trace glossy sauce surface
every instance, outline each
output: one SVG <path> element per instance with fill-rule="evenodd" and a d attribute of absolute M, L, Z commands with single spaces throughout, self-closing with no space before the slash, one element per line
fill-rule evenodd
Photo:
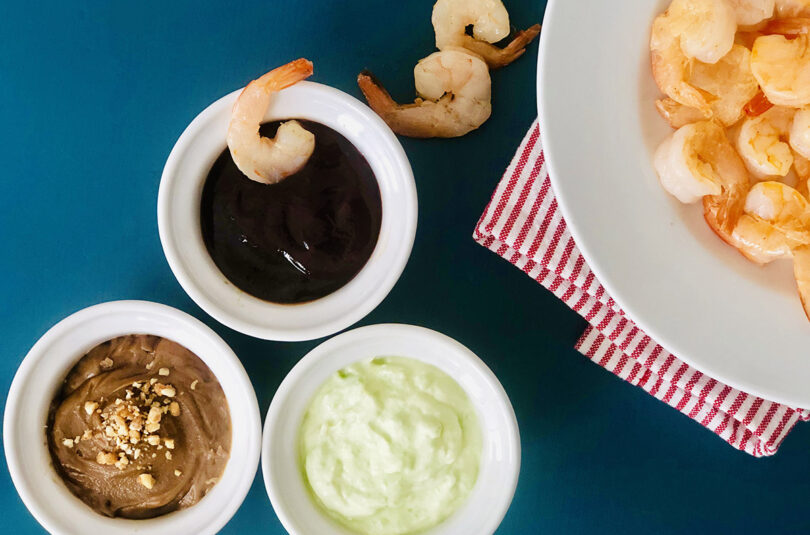
<path fill-rule="evenodd" d="M 201 202 L 201 225 L 203 238 L 210 255 L 227 279 L 244 291 L 258 298 L 277 303 L 301 303 L 321 298 L 343 287 L 362 269 L 376 246 L 381 224 L 382 206 L 379 188 L 372 170 L 360 152 L 341 134 L 324 125 L 310 121 L 298 120 L 304 127 L 315 135 L 316 145 L 312 156 L 302 170 L 274 185 L 262 184 L 249 179 L 239 171 L 226 148 L 211 168 L 204 187 Z M 261 126 L 262 135 L 272 137 L 282 121 L 273 121 Z"/>

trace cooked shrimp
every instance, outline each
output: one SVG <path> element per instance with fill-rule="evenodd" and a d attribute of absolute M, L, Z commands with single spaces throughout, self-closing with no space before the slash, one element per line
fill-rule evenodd
<path fill-rule="evenodd" d="M 686 125 L 676 131 L 661 144 L 654 156 L 654 167 L 664 189 L 680 201 L 687 204 L 696 202 L 707 195 L 719 195 L 722 191 L 721 182 L 712 163 L 713 157 L 713 143 L 711 139 L 716 133 L 718 126 L 711 122 L 702 121 Z"/>
<path fill-rule="evenodd" d="M 797 283 L 797 288 L 806 316 L 810 321 L 810 246 L 804 245 L 794 249 L 793 253 L 794 259 L 794 276 Z"/>
<path fill-rule="evenodd" d="M 694 60 L 712 64 L 717 62 L 731 51 L 735 38 L 736 24 L 733 12 L 725 0 L 674 0 L 667 11 L 655 19 L 652 29 L 650 45 L 653 76 L 660 89 L 668 96 L 681 104 L 700 110 L 707 119 L 712 113 L 709 97 L 690 82 Z"/>
<path fill-rule="evenodd" d="M 714 65 L 694 61 L 688 82 L 710 100 L 709 105 L 713 116 L 726 126 L 730 126 L 738 122 L 743 115 L 744 108 L 758 92 L 758 84 L 750 70 L 750 51 L 741 45 L 734 45 L 729 53 Z M 697 108 L 688 108 L 671 99 L 655 103 L 658 111 L 675 129 L 691 122 L 702 120 L 703 114 Z"/>
<path fill-rule="evenodd" d="M 653 77 L 660 90 L 678 104 L 699 110 L 703 118 L 711 117 L 711 112 L 710 102 L 700 90 L 689 83 L 693 60 L 687 57 L 683 52 L 680 45 L 680 40 L 670 26 L 668 13 L 657 16 L 653 24 L 650 44 L 651 52 L 651 62 Z"/>
<path fill-rule="evenodd" d="M 758 30 L 741 30 L 737 32 L 735 39 L 735 43 L 744 46 L 750 50 L 753 46 L 753 44 L 757 38 L 765 34 Z"/>
<path fill-rule="evenodd" d="M 781 258 L 791 258 L 794 248 L 810 243 L 810 216 L 807 199 L 795 189 L 782 183 L 770 181 L 756 184 L 751 188 L 745 199 L 744 212 L 734 230 L 732 235 L 740 252 L 752 261 L 762 264 Z"/>
<path fill-rule="evenodd" d="M 706 138 L 703 143 L 707 149 L 702 152 L 702 157 L 708 157 L 721 187 L 721 193 L 712 195 L 708 195 L 703 198 L 704 218 L 712 230 L 722 239 L 730 243 L 730 236 L 742 213 L 747 192 L 750 186 L 750 177 L 741 159 L 728 139 L 723 128 L 715 123 L 708 123 L 712 126 L 700 128 L 706 132 Z"/>
<path fill-rule="evenodd" d="M 791 17 L 789 18 L 780 18 L 771 20 L 762 30 L 763 35 L 778 34 L 788 36 L 793 36 L 810 33 L 810 18 L 806 17 Z"/>
<path fill-rule="evenodd" d="M 774 181 L 766 181 L 753 185 L 746 196 L 744 207 L 744 212 L 757 217 L 775 226 L 785 233 L 788 238 L 803 243 L 810 243 L 810 213 L 807 199 L 795 189 L 783 183 Z"/>
<path fill-rule="evenodd" d="M 672 128 L 678 129 L 688 124 L 704 120 L 704 114 L 698 109 L 683 105 L 671 98 L 666 98 L 655 101 L 655 106 L 660 115 L 669 123 Z"/>
<path fill-rule="evenodd" d="M 797 153 L 805 158 L 810 159 L 810 106 L 808 106 L 796 111 L 793 117 L 793 121 L 789 133 L 789 142 L 792 149 Z"/>
<path fill-rule="evenodd" d="M 702 121 L 684 126 L 671 135 L 659 148 L 655 155 L 654 166 L 664 189 L 684 203 L 691 203 L 703 198 L 705 217 L 711 228 L 722 238 L 732 244 L 731 233 L 742 212 L 745 195 L 749 185 L 749 177 L 744 165 L 728 140 L 722 126 L 712 121 Z"/>
<path fill-rule="evenodd" d="M 781 35 L 768 35 L 760 37 L 755 41 L 752 51 L 751 60 L 751 68 L 753 73 L 769 101 L 776 105 L 786 106 L 798 108 L 810 104 L 810 41 L 807 35 L 801 34 L 791 40 Z"/>
<path fill-rule="evenodd" d="M 808 183 L 810 180 L 810 160 L 806 159 L 800 154 L 794 154 L 794 167 L 797 177 L 795 189 L 801 193 L 805 198 L 810 199 L 810 184 Z"/>
<path fill-rule="evenodd" d="M 775 0 L 775 11 L 777 18 L 799 17 L 810 16 L 810 0 Z"/>
<path fill-rule="evenodd" d="M 728 243 L 735 247 L 745 257 L 752 262 L 763 265 L 782 258 L 789 258 L 791 254 L 791 247 L 784 233 L 769 223 L 751 215 L 743 213 L 733 231 Z"/>
<path fill-rule="evenodd" d="M 773 16 L 775 5 L 775 0 L 728 0 L 734 10 L 737 24 L 741 26 L 753 26 Z"/>
<path fill-rule="evenodd" d="M 525 30 L 518 33 L 512 41 L 503 49 L 492 44 L 506 38 L 510 33 L 509 15 L 501 0 L 438 0 L 434 6 L 432 14 L 432 23 L 434 28 L 437 48 L 443 50 L 449 47 L 460 47 L 465 48 L 481 56 L 491 69 L 507 65 L 515 60 L 525 52 L 525 47 L 540 33 L 540 25 L 536 24 Z M 467 26 L 472 26 L 472 37 L 466 33 Z"/>
<path fill-rule="evenodd" d="M 795 109 L 776 106 L 756 117 L 746 119 L 742 122 L 737 141 L 737 148 L 750 172 L 758 178 L 773 177 L 783 177 L 787 175 L 793 164 L 793 154 L 788 143 L 788 138 Z"/>
<path fill-rule="evenodd" d="M 462 49 L 448 49 L 431 54 L 419 62 L 414 69 L 415 86 L 419 96 L 413 104 L 401 105 L 396 103 L 378 81 L 366 72 L 358 75 L 358 83 L 370 106 L 396 133 L 407 136 L 423 138 L 436 137 L 456 137 L 461 136 L 481 126 L 491 115 L 491 82 L 486 62 Z"/>
<path fill-rule="evenodd" d="M 275 69 L 248 84 L 239 96 L 233 108 L 231 120 L 227 135 L 227 143 L 234 162 L 247 177 L 258 182 L 273 184 L 299 171 L 306 163 L 313 152 L 315 144 L 314 135 L 303 128 L 297 121 L 291 120 L 280 125 L 274 138 L 267 138 L 260 135 L 259 129 L 269 106 L 273 94 L 310 76 L 313 71 L 313 64 L 305 59 L 299 59 Z"/>
<path fill-rule="evenodd" d="M 735 12 L 726 0 L 674 0 L 665 14 L 670 30 L 679 38 L 682 51 L 689 57 L 705 63 L 715 63 L 728 53 L 733 45 L 737 28 Z"/>

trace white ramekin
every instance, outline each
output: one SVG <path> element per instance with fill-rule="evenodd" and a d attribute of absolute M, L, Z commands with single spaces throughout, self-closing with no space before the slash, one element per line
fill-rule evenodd
<path fill-rule="evenodd" d="M 9 392 L 4 417 L 4 447 L 10 473 L 19 495 L 33 516 L 50 532 L 56 534 L 89 534 L 119 535 L 137 533 L 157 535 L 213 534 L 224 526 L 241 505 L 253 481 L 258 465 L 261 442 L 261 420 L 254 389 L 240 361 L 224 341 L 200 321 L 180 311 L 164 305 L 140 301 L 118 301 L 96 305 L 77 312 L 61 321 L 44 334 L 28 353 L 16 373 Z M 221 479 L 203 499 L 192 507 L 148 520 L 113 519 L 98 514 L 71 493 L 53 468 L 46 441 L 45 429 L 50 402 L 68 372 L 87 351 L 100 343 L 115 337 L 129 334 L 151 334 L 171 339 L 193 352 L 210 368 L 221 384 L 229 405 L 232 427 L 231 455 Z"/>
<path fill-rule="evenodd" d="M 471 351 L 451 338 L 431 330 L 410 325 L 383 324 L 359 328 L 339 335 L 321 344 L 305 356 L 284 379 L 273 399 L 267 415 L 263 434 L 262 471 L 267 491 L 275 511 L 286 530 L 293 535 L 345 535 L 351 533 L 326 517 L 313 502 L 306 488 L 299 463 L 297 446 L 301 421 L 311 398 L 324 381 L 338 370 L 354 362 L 378 356 L 400 356 L 418 359 L 436 366 L 451 376 L 463 387 L 477 410 L 483 437 L 483 445 L 480 470 L 477 482 L 468 500 L 446 521 L 427 531 L 423 535 L 490 535 L 495 532 L 507 511 L 515 492 L 520 468 L 520 445 L 517 421 L 507 394 L 491 370 Z"/>
<path fill-rule="evenodd" d="M 194 119 L 179 138 L 165 165 L 158 195 L 158 221 L 160 237 L 168 263 L 183 288 L 198 305 L 218 321 L 240 332 L 264 339 L 294 341 L 323 337 L 343 329 L 362 319 L 382 301 L 397 281 L 407 262 L 414 240 L 417 218 L 417 198 L 413 175 L 407 156 L 392 131 L 371 109 L 353 97 L 329 86 L 310 82 L 301 82 L 278 93 L 273 99 L 264 120 L 300 118 L 322 123 L 341 133 L 365 156 L 378 181 L 382 202 L 382 220 L 378 243 L 367 263 L 354 279 L 336 292 L 315 301 L 293 305 L 274 304 L 254 297 L 236 287 L 219 270 L 208 253 L 202 237 L 200 225 L 200 205 L 202 189 L 212 164 L 226 147 L 225 138 L 232 107 L 241 89 L 214 102 Z"/>

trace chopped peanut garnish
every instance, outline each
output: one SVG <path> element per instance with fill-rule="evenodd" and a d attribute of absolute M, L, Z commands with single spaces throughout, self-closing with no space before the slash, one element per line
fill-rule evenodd
<path fill-rule="evenodd" d="M 176 396 L 176 391 L 173 387 L 165 385 L 156 385 L 155 388 L 156 393 L 170 398 Z"/>
<path fill-rule="evenodd" d="M 117 458 L 114 453 L 105 452 L 99 452 L 95 461 L 99 464 L 106 465 L 112 465 L 117 462 Z"/>
<path fill-rule="evenodd" d="M 174 386 L 162 384 L 153 378 L 148 382 L 133 382 L 130 389 L 126 389 L 126 399 L 117 398 L 113 406 L 107 405 L 102 412 L 97 401 L 86 402 L 84 408 L 88 415 L 94 412 L 101 414 L 101 429 L 112 444 L 113 452 L 109 453 L 103 452 L 99 453 L 96 460 L 101 465 L 113 465 L 122 471 L 136 459 L 151 455 L 153 459 L 157 454 L 132 446 L 143 443 L 161 450 L 165 447 L 171 450 L 174 446 L 174 439 L 161 437 L 157 434 L 161 427 L 160 423 L 164 414 L 180 415 L 179 403 L 166 399 L 158 399 L 157 396 L 173 397 L 176 393 Z M 82 438 L 89 438 L 93 435 L 88 428 L 81 437 L 77 436 L 73 439 L 66 439 L 65 444 L 72 448 Z M 171 459 L 171 453 L 165 452 L 167 459 Z"/>
<path fill-rule="evenodd" d="M 150 409 L 147 418 L 147 423 L 156 423 L 160 422 L 162 415 L 161 410 L 157 407 L 152 406 Z"/>
<path fill-rule="evenodd" d="M 74 440 L 72 439 L 67 438 L 62 441 L 63 445 L 69 448 L 72 448 L 74 445 Z"/>
<path fill-rule="evenodd" d="M 154 485 L 155 480 L 151 474 L 145 473 L 139 475 L 138 479 L 141 484 L 148 489 L 152 489 Z"/>
<path fill-rule="evenodd" d="M 164 367 L 159 369 L 158 374 L 161 376 L 167 376 L 170 374 L 170 370 L 167 368 Z"/>

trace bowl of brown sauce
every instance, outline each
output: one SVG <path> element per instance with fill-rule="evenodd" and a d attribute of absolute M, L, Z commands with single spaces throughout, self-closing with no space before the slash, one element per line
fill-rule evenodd
<path fill-rule="evenodd" d="M 214 534 L 237 512 L 254 479 L 259 461 L 261 425 L 256 395 L 241 362 L 223 340 L 199 320 L 169 306 L 143 301 L 117 301 L 92 306 L 74 313 L 48 330 L 25 356 L 11 384 L 4 416 L 4 446 L 10 474 L 20 497 L 36 519 L 48 532 L 65 535 L 93 533 L 111 534 L 148 533 L 157 535 Z"/>
<path fill-rule="evenodd" d="M 232 108 L 241 91 L 236 91 L 214 102 L 190 123 L 173 148 L 163 172 L 158 199 L 158 218 L 161 241 L 168 261 L 181 286 L 197 304 L 218 321 L 238 331 L 264 339 L 292 341 L 319 338 L 349 327 L 373 310 L 391 290 L 405 267 L 413 244 L 417 218 L 416 189 L 410 164 L 394 133 L 370 108 L 351 96 L 329 86 L 303 81 L 275 94 L 259 131 L 266 137 L 273 137 L 280 124 L 293 118 L 315 136 L 315 149 L 305 165 L 297 172 L 274 185 L 257 182 L 244 175 L 236 165 L 225 142 Z"/>

